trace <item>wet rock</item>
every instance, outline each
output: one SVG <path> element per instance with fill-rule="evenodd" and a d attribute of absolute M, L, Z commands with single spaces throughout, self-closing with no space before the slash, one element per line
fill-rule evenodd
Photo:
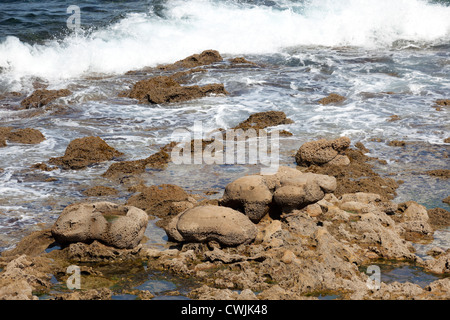
<path fill-rule="evenodd" d="M 398 147 L 402 147 L 406 145 L 406 142 L 405 141 L 397 140 L 391 140 L 393 141 L 389 141 L 388 144 L 389 146 Z"/>
<path fill-rule="evenodd" d="M 49 163 L 60 166 L 64 169 L 81 169 L 93 164 L 114 159 L 114 158 L 122 155 L 122 153 L 111 147 L 103 140 L 99 137 L 90 136 L 90 137 L 81 138 L 71 141 L 66 150 L 64 156 L 50 159 Z"/>
<path fill-rule="evenodd" d="M 166 184 L 161 185 L 147 186 L 138 186 L 134 189 L 139 192 L 128 199 L 127 204 L 141 209 L 147 212 L 147 214 L 161 218 L 162 222 L 157 225 L 163 226 L 167 223 L 167 219 L 178 214 L 187 209 L 194 207 L 196 200 L 182 188 L 176 185 Z"/>
<path fill-rule="evenodd" d="M 200 300 L 256 300 L 258 299 L 252 291 L 248 289 L 242 290 L 240 293 L 229 289 L 224 289 L 212 288 L 204 284 L 202 287 L 195 289 L 189 293 L 189 297 Z"/>
<path fill-rule="evenodd" d="M 444 139 L 444 143 L 450 143 L 450 137 Z"/>
<path fill-rule="evenodd" d="M 88 243 L 97 240 L 109 246 L 120 248 L 133 248 L 137 246 L 142 239 L 148 222 L 148 215 L 142 210 L 132 206 L 123 206 L 108 202 L 97 202 L 95 203 L 83 203 L 71 205 L 65 208 L 55 223 L 52 228 L 52 235 L 58 243 L 67 244 L 78 242 Z"/>
<path fill-rule="evenodd" d="M 115 189 L 110 187 L 102 186 L 94 186 L 96 187 L 92 187 L 83 191 L 83 195 L 91 197 L 99 197 L 106 196 L 117 195 L 118 193 L 119 192 Z"/>
<path fill-rule="evenodd" d="M 38 144 L 46 139 L 45 138 L 44 136 L 39 130 L 30 128 L 25 128 L 27 129 L 16 129 L 11 131 L 8 136 L 8 140 L 11 142 L 21 143 L 28 144 Z"/>
<path fill-rule="evenodd" d="M 425 263 L 425 268 L 430 272 L 437 274 L 450 274 L 450 251 L 448 250 L 445 254 L 441 254 L 436 258 L 429 260 L 428 259 Z"/>
<path fill-rule="evenodd" d="M 243 57 L 236 57 L 229 60 L 232 64 L 246 64 L 254 66 L 257 64 L 253 62 L 252 62 Z"/>
<path fill-rule="evenodd" d="M 199 54 L 194 54 L 190 56 L 176 62 L 172 64 L 160 66 L 158 68 L 162 70 L 171 70 L 181 68 L 193 68 L 206 65 L 209 65 L 214 63 L 223 61 L 223 59 L 218 51 L 214 50 L 206 50 Z"/>
<path fill-rule="evenodd" d="M 440 107 L 445 107 L 450 106 L 450 99 L 439 99 L 435 101 L 435 104 Z"/>
<path fill-rule="evenodd" d="M 78 290 L 74 292 L 70 293 L 59 294 L 55 295 L 54 300 L 111 300 L 112 295 L 112 291 L 110 289 L 106 288 L 102 288 L 100 289 Z"/>
<path fill-rule="evenodd" d="M 321 105 L 335 104 L 339 104 L 346 100 L 346 98 L 340 95 L 333 93 L 328 96 L 319 100 L 318 103 L 323 104 Z"/>
<path fill-rule="evenodd" d="M 149 102 L 147 103 L 156 104 L 182 102 L 207 96 L 211 94 L 227 94 L 227 92 L 222 84 L 210 84 L 202 86 L 192 85 L 194 86 L 182 86 L 172 78 L 168 76 L 158 76 L 145 80 L 141 80 L 135 84 L 127 96 L 130 98 L 137 99 L 142 103 Z"/>
<path fill-rule="evenodd" d="M 319 139 L 321 140 L 315 141 L 307 142 L 300 147 L 295 157 L 296 162 L 299 166 L 322 165 L 328 163 L 336 158 L 343 151 L 347 149 L 350 145 L 350 139 L 346 137 L 342 137 L 334 140 Z M 349 162 L 345 155 L 341 155 L 343 156 L 335 160 L 339 164 L 347 165 Z"/>
<path fill-rule="evenodd" d="M 433 229 L 435 230 L 444 228 L 449 226 L 450 224 L 450 212 L 444 209 L 440 208 L 434 208 L 428 210 L 429 222 Z"/>
<path fill-rule="evenodd" d="M 4 147 L 7 145 L 6 141 L 15 143 L 32 144 L 38 144 L 45 140 L 45 137 L 39 130 L 30 128 L 20 129 L 14 129 L 11 127 L 0 127 L 0 147 Z"/>
<path fill-rule="evenodd" d="M 208 205 L 206 206 L 200 206 L 189 209 L 180 214 L 171 221 L 166 231 L 171 239 L 180 239 L 180 235 L 183 242 L 206 242 L 215 241 L 224 246 L 237 246 L 241 244 L 247 244 L 251 242 L 255 239 L 257 232 L 256 226 L 251 222 L 249 218 L 240 212 L 226 207 Z"/>
<path fill-rule="evenodd" d="M 172 143 L 162 147 L 158 152 L 157 152 L 144 159 L 135 160 L 127 161 L 123 161 L 112 163 L 105 173 L 103 173 L 103 176 L 112 179 L 125 176 L 134 175 L 140 174 L 145 172 L 147 168 L 163 170 L 171 160 L 170 152 L 175 144 Z"/>
<path fill-rule="evenodd" d="M 450 169 L 439 169 L 435 170 L 431 170 L 424 172 L 428 175 L 441 178 L 448 179 L 450 176 Z"/>
<path fill-rule="evenodd" d="M 72 94 L 70 90 L 64 89 L 58 90 L 54 90 L 38 89 L 29 96 L 23 100 L 22 99 L 21 106 L 25 109 L 38 108 L 42 107 L 59 98 L 68 96 Z"/>
<path fill-rule="evenodd" d="M 382 200 L 392 200 L 396 195 L 396 190 L 399 186 L 397 182 L 390 178 L 384 178 L 373 171 L 373 165 L 369 162 L 376 160 L 365 155 L 359 150 L 349 149 L 344 150 L 345 155 L 351 160 L 348 166 L 333 166 L 328 163 L 321 165 L 311 165 L 304 172 L 310 172 L 332 176 L 336 178 L 337 182 L 337 188 L 333 193 L 338 197 L 346 193 L 355 193 L 359 192 L 379 194 Z"/>
<path fill-rule="evenodd" d="M 293 120 L 289 119 L 283 111 L 269 111 L 265 112 L 261 112 L 253 114 L 247 119 L 239 124 L 232 129 L 244 129 L 242 130 L 253 129 L 258 130 L 263 129 L 269 127 L 287 124 L 292 124 Z"/>
<path fill-rule="evenodd" d="M 140 256 L 142 245 L 138 245 L 132 249 L 118 248 L 106 245 L 96 240 L 91 243 L 86 243 L 80 242 L 72 243 L 60 250 L 54 250 L 47 254 L 47 257 L 61 261 L 74 261 L 94 263 L 105 262 L 130 261 L 141 258 Z"/>
<path fill-rule="evenodd" d="M 450 196 L 447 197 L 441 201 L 444 203 L 450 204 Z"/>
<path fill-rule="evenodd" d="M 58 169 L 57 167 L 51 167 L 44 163 L 37 163 L 33 165 L 30 167 L 33 169 L 49 172 Z"/>
<path fill-rule="evenodd" d="M 46 229 L 48 230 L 36 231 L 25 237 L 21 239 L 21 240 L 13 249 L 2 252 L 2 257 L 8 257 L 22 255 L 26 255 L 31 257 L 41 255 L 55 241 L 51 233 L 51 229 Z"/>

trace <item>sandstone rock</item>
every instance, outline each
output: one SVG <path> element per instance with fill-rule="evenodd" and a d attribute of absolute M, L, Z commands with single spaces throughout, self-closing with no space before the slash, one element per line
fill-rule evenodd
<path fill-rule="evenodd" d="M 133 87 L 127 96 L 130 98 L 138 99 L 142 103 L 147 102 L 153 104 L 157 104 L 179 102 L 200 98 L 212 94 L 227 94 L 227 92 L 222 84 L 210 84 L 202 86 L 192 85 L 194 86 L 182 86 L 172 78 L 168 76 L 158 76 L 156 77 L 139 81 Z"/>
<path fill-rule="evenodd" d="M 258 130 L 273 126 L 294 123 L 291 119 L 287 118 L 285 113 L 281 111 L 268 111 L 264 112 L 261 112 L 253 114 L 247 119 L 232 129 L 244 129 L 242 130 L 253 129 Z"/>
<path fill-rule="evenodd" d="M 64 156 L 50 159 L 49 162 L 56 165 L 60 166 L 64 169 L 81 169 L 93 164 L 105 161 L 111 160 L 115 157 L 122 155 L 122 153 L 111 147 L 103 140 L 99 137 L 92 137 L 79 138 L 71 141 L 66 150 Z"/>
<path fill-rule="evenodd" d="M 413 201 L 409 201 L 401 205 L 403 206 L 401 208 L 402 213 L 398 225 L 402 230 L 402 233 L 405 238 L 410 241 L 414 241 L 424 239 L 432 239 L 433 233 L 433 229 L 429 223 L 429 219 L 427 211 L 425 207 Z"/>
<path fill-rule="evenodd" d="M 0 300 L 4 299 L 13 300 L 35 300 L 38 298 L 31 294 L 34 291 L 49 289 L 51 286 L 51 276 L 48 272 L 51 263 L 50 259 L 39 257 L 30 257 L 26 255 L 21 255 L 7 263 L 5 270 L 0 275 Z"/>
<path fill-rule="evenodd" d="M 256 222 L 269 212 L 269 206 L 272 201 L 272 194 L 266 185 L 263 177 L 258 175 L 251 175 L 242 177 L 228 184 L 225 189 L 224 194 L 220 202 L 220 205 L 236 209 L 245 213 L 252 221 Z"/>
<path fill-rule="evenodd" d="M 333 93 L 328 96 L 319 100 L 318 102 L 323 105 L 334 104 L 339 104 L 346 100 L 346 98 L 340 95 Z"/>
<path fill-rule="evenodd" d="M 11 142 L 21 143 L 28 144 L 37 144 L 45 140 L 44 136 L 39 130 L 30 128 L 26 128 L 24 129 L 16 129 L 11 131 L 8 136 L 8 140 Z"/>
<path fill-rule="evenodd" d="M 38 300 L 39 298 L 33 295 L 33 289 L 31 285 L 27 281 L 23 280 L 13 281 L 5 283 L 4 281 L 0 279 L 0 300 Z"/>
<path fill-rule="evenodd" d="M 108 178 L 120 178 L 120 177 L 144 173 L 147 168 L 157 169 L 161 170 L 165 168 L 171 160 L 170 152 L 174 145 L 174 143 L 171 143 L 162 147 L 161 147 L 159 151 L 153 154 L 146 158 L 142 159 L 126 161 L 121 161 L 112 163 L 105 173 L 101 175 Z"/>
<path fill-rule="evenodd" d="M 223 198 L 219 201 L 220 205 L 230 207 L 245 213 L 252 221 L 256 223 L 263 217 L 272 210 L 279 208 L 286 212 L 295 209 L 300 209 L 318 201 L 322 199 L 326 193 L 333 192 L 336 188 L 336 178 L 324 175 L 309 173 L 304 173 L 293 168 L 280 166 L 276 174 L 270 175 L 252 175 L 239 178 L 226 186 Z"/>
<path fill-rule="evenodd" d="M 249 218 L 240 212 L 226 207 L 208 205 L 206 206 L 199 206 L 185 211 L 176 217 L 171 224 L 176 226 L 176 230 L 179 234 L 172 234 L 173 230 L 165 229 L 171 239 L 178 238 L 181 236 L 184 242 L 204 242 L 215 241 L 224 246 L 236 246 L 242 244 L 247 244 L 251 242 L 255 239 L 257 232 L 257 228 L 249 219 Z"/>
<path fill-rule="evenodd" d="M 380 195 L 373 193 L 356 192 L 356 193 L 347 194 L 343 194 L 340 198 L 339 201 L 343 203 L 348 202 L 358 202 L 364 204 L 376 203 L 381 201 L 381 199 Z"/>
<path fill-rule="evenodd" d="M 431 170 L 424 172 L 428 175 L 445 179 L 448 179 L 450 176 L 450 169 L 439 169 L 435 170 Z"/>
<path fill-rule="evenodd" d="M 40 255 L 54 242 L 54 238 L 52 237 L 51 230 L 47 229 L 48 230 L 37 231 L 33 232 L 27 236 L 21 239 L 20 241 L 13 249 L 1 252 L 2 257 L 8 257 L 20 255 L 26 255 L 31 257 Z"/>
<path fill-rule="evenodd" d="M 440 254 L 437 258 L 430 260 L 425 261 L 425 268 L 430 272 L 438 274 L 449 274 L 450 272 L 450 251 L 448 251 L 444 254 Z"/>
<path fill-rule="evenodd" d="M 29 96 L 23 100 L 22 99 L 21 105 L 24 109 L 39 108 L 44 106 L 57 99 L 57 98 L 69 96 L 72 92 L 66 89 L 56 90 L 37 89 Z"/>
<path fill-rule="evenodd" d="M 283 208 L 283 211 L 289 211 L 292 209 L 302 208 L 310 204 L 318 201 L 322 199 L 324 195 L 324 193 L 317 184 L 306 184 L 302 186 L 288 185 L 277 188 L 273 195 L 274 202 Z"/>
<path fill-rule="evenodd" d="M 433 229 L 439 229 L 447 227 L 450 225 L 450 211 L 440 208 L 434 208 L 427 211 L 429 218 L 429 222 Z"/>
<path fill-rule="evenodd" d="M 146 211 L 149 215 L 156 216 L 164 220 L 158 226 L 164 226 L 166 218 L 177 215 L 187 209 L 191 208 L 196 204 L 196 200 L 182 188 L 176 185 L 166 184 L 155 186 L 138 186 L 137 189 L 138 193 L 130 197 L 127 201 L 127 205 L 131 205 Z"/>
<path fill-rule="evenodd" d="M 223 61 L 223 59 L 219 52 L 215 50 L 206 50 L 199 54 L 194 54 L 190 56 L 176 62 L 172 64 L 167 65 L 159 66 L 159 69 L 166 70 L 171 70 L 181 68 L 193 68 L 201 66 L 213 64 L 214 63 Z"/>
<path fill-rule="evenodd" d="M 350 145 L 350 139 L 346 137 L 341 137 L 334 140 L 330 140 L 322 139 L 315 141 L 307 142 L 300 147 L 295 157 L 297 164 L 301 166 L 320 165 L 328 163 L 336 158 L 339 154 L 341 152 L 347 149 Z M 343 156 L 335 160 L 335 164 L 343 165 L 347 165 L 349 161 Z"/>
<path fill-rule="evenodd" d="M 115 189 L 110 187 L 102 186 L 96 186 L 87 189 L 82 192 L 83 194 L 84 195 L 90 197 L 101 197 L 106 196 L 117 195 L 118 193 L 119 192 Z"/>
<path fill-rule="evenodd" d="M 6 147 L 7 145 L 6 141 L 17 143 L 30 144 L 37 144 L 45 140 L 45 137 L 39 130 L 30 128 L 18 129 L 14 129 L 11 127 L 0 127 L 0 147 Z"/>
<path fill-rule="evenodd" d="M 375 158 L 371 158 L 363 154 L 360 150 L 356 150 L 348 148 L 342 152 L 350 159 L 350 164 L 346 166 L 334 166 L 327 163 L 320 165 L 311 165 L 304 171 L 318 174 L 322 174 L 335 177 L 337 181 L 337 185 L 336 190 L 332 192 L 338 197 L 346 193 L 354 193 L 361 192 L 378 194 L 382 200 L 390 200 L 395 198 L 397 189 L 399 185 L 396 181 L 391 178 L 386 178 L 382 177 L 374 171 L 371 161 L 376 160 Z M 299 153 L 297 153 L 296 159 L 299 159 Z"/>
<path fill-rule="evenodd" d="M 97 240 L 109 246 L 120 248 L 132 248 L 137 246 L 142 239 L 148 222 L 148 215 L 144 211 L 132 206 L 123 206 L 108 202 L 97 202 L 95 203 L 83 203 L 71 205 L 65 208 L 55 223 L 52 228 L 52 234 L 56 241 L 62 244 L 67 244 L 75 242 L 81 242 L 88 243 Z"/>

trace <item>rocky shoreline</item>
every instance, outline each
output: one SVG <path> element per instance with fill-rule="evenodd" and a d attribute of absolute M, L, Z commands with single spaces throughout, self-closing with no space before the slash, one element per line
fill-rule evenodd
<path fill-rule="evenodd" d="M 331 140 L 321 139 L 304 143 L 291 158 L 297 168 L 281 166 L 274 175 L 245 175 L 229 183 L 220 199 L 206 199 L 186 191 L 179 185 L 144 185 L 138 178 L 149 169 L 163 170 L 171 160 L 170 153 L 176 142 L 162 146 L 159 151 L 139 160 L 127 160 L 127 155 L 111 147 L 100 137 L 91 136 L 73 140 L 62 155 L 34 165 L 32 170 L 78 170 L 107 161 L 113 162 L 101 176 L 127 187 L 134 193 L 123 204 L 101 200 L 104 195 L 114 196 L 118 191 L 111 187 L 93 186 L 84 193 L 91 200 L 66 206 L 51 228 L 34 232 L 22 239 L 13 249 L 2 252 L 0 259 L 0 299 L 20 299 L 35 300 L 44 295 L 48 299 L 111 299 L 114 294 L 131 294 L 140 299 L 151 299 L 155 296 L 148 290 L 124 287 L 111 270 L 121 269 L 136 270 L 147 269 L 166 273 L 181 279 L 188 279 L 194 283 L 185 295 L 192 299 L 211 299 L 282 300 L 315 299 L 320 295 L 334 295 L 341 299 L 450 299 L 450 251 L 436 247 L 428 254 L 433 258 L 425 259 L 416 254 L 413 243 L 431 243 L 435 232 L 450 225 L 450 212 L 440 208 L 428 210 L 416 202 L 395 203 L 396 190 L 401 182 L 378 174 L 372 166 L 378 159 L 365 155 L 368 151 L 362 143 L 341 137 Z M 208 50 L 172 64 L 158 67 L 162 75 L 139 81 L 117 96 L 137 100 L 141 103 L 169 103 L 194 99 L 213 94 L 228 94 L 222 84 L 183 85 L 184 77 L 202 71 L 202 66 L 224 61 L 217 51 Z M 393 263 L 417 266 L 439 278 L 424 287 L 408 282 L 381 283 L 380 287 L 375 289 L 368 285 L 369 275 L 364 271 L 368 266 Z M 254 114 L 232 129 L 264 129 L 292 123 L 282 111 L 268 111 Z M 7 143 L 40 143 L 46 139 L 38 130 L 0 127 L 0 147 L 7 147 Z M 43 108 L 71 94 L 68 90 L 51 91 L 40 89 L 22 101 L 22 109 Z M 157 219 L 156 225 L 164 230 L 169 240 L 167 246 L 158 248 L 146 244 L 145 231 L 151 219 Z M 64 285 L 70 277 L 66 270 L 72 264 L 81 268 L 81 290 L 71 290 Z M 346 97 L 331 95 L 317 102 L 324 105 L 344 102 Z M 230 59 L 230 65 L 243 64 L 251 68 L 259 66 L 243 58 Z M 448 169 L 429 171 L 429 175 L 448 178 Z M 128 74 L 145 74 L 150 70 L 136 70 Z M 201 144 L 204 149 L 212 141 L 202 140 Z M 445 102 L 436 103 L 442 107 L 448 106 Z M 56 278 L 59 290 L 54 290 Z"/>
<path fill-rule="evenodd" d="M 450 252 L 435 247 L 430 253 L 433 259 L 424 260 L 415 254 L 413 243 L 431 241 L 436 230 L 449 226 L 450 214 L 447 210 L 429 210 L 414 201 L 398 204 L 377 193 L 357 191 L 336 195 L 340 181 L 333 176 L 309 172 L 310 166 L 302 170 L 281 166 L 276 174 L 243 176 L 227 185 L 223 197 L 217 201 L 199 201 L 178 186 L 141 186 L 125 205 L 103 202 L 87 202 L 66 207 L 51 229 L 35 232 L 21 240 L 14 249 L 3 252 L 0 261 L 0 298 L 5 299 L 38 299 L 37 293 L 50 295 L 51 299 L 111 299 L 113 281 L 96 268 L 107 263 L 112 266 L 127 263 L 138 266 L 145 263 L 148 268 L 195 281 L 197 285 L 187 295 L 193 299 L 312 299 L 321 294 L 335 295 L 342 299 L 449 299 L 450 278 L 444 276 L 449 274 Z M 368 275 L 360 270 L 374 264 L 395 262 L 422 267 L 424 271 L 443 277 L 423 288 L 413 283 L 381 283 L 380 289 L 370 289 L 367 284 Z M 82 283 L 89 282 L 92 288 L 51 295 L 51 274 L 61 282 L 67 281 L 66 269 L 71 263 L 82 267 Z M 169 248 L 158 249 L 146 246 L 143 236 L 148 219 L 157 215 L 172 244 Z M 335 168 L 339 173 L 345 167 L 350 168 L 356 158 L 352 157 L 340 165 L 325 163 L 321 166 Z M 134 290 L 133 294 L 143 300 L 154 296 L 146 290 Z M 346 151 L 351 142 L 342 138 L 341 154 Z M 323 146 L 326 141 L 319 141 L 316 145 Z M 363 155 L 361 151 L 352 149 L 356 153 Z"/>

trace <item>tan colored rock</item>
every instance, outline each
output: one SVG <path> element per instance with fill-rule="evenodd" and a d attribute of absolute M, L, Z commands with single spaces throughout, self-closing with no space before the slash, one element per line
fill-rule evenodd
<path fill-rule="evenodd" d="M 135 207 L 118 205 L 110 202 L 98 202 L 94 203 L 83 203 L 71 205 L 65 208 L 55 223 L 52 228 L 52 234 L 56 241 L 62 244 L 66 244 L 76 242 L 90 242 L 97 240 L 109 246 L 120 248 L 133 248 L 137 246 L 142 239 L 148 222 L 148 216 L 146 212 Z"/>
<path fill-rule="evenodd" d="M 272 194 L 265 183 L 263 176 L 255 175 L 241 177 L 228 184 L 225 189 L 224 194 L 220 202 L 220 205 L 232 208 L 244 212 L 252 221 L 257 222 L 265 215 L 269 212 L 269 206 L 272 201 Z"/>
<path fill-rule="evenodd" d="M 345 150 L 350 146 L 350 139 L 346 137 L 341 137 L 334 140 L 330 140 L 322 139 L 316 141 L 312 141 L 304 143 L 299 149 L 295 157 L 297 164 L 301 166 L 322 165 L 330 162 L 336 158 L 340 153 Z M 340 165 L 348 165 L 349 161 L 344 157 L 338 157 L 334 162 Z"/>
<path fill-rule="evenodd" d="M 440 274 L 449 274 L 450 272 L 450 251 L 449 251 L 444 254 L 439 255 L 437 258 L 425 261 L 425 268 L 429 271 L 433 273 Z"/>
<path fill-rule="evenodd" d="M 38 89 L 29 96 L 23 100 L 22 99 L 21 106 L 25 109 L 38 108 L 42 107 L 59 98 L 68 96 L 72 94 L 71 91 L 66 89 L 54 90 Z"/>
<path fill-rule="evenodd" d="M 402 231 L 403 236 L 410 241 L 418 241 L 424 239 L 432 239 L 433 233 L 433 229 L 430 224 L 429 221 L 428 213 L 425 207 L 413 201 L 409 201 L 401 205 L 401 209 L 403 212 L 400 219 L 399 227 Z"/>
<path fill-rule="evenodd" d="M 56 165 L 60 166 L 64 169 L 81 169 L 93 164 L 105 161 L 111 160 L 115 157 L 122 155 L 122 153 L 111 147 L 103 140 L 99 137 L 87 137 L 76 139 L 70 142 L 65 152 L 64 156 L 50 159 L 49 162 Z"/>
<path fill-rule="evenodd" d="M 177 238 L 179 233 L 184 242 L 203 242 L 216 241 L 220 244 L 226 246 L 236 246 L 242 244 L 247 244 L 253 241 L 257 234 L 257 229 L 247 216 L 238 211 L 225 207 L 208 205 L 206 206 L 200 206 L 189 209 L 177 216 L 169 225 L 176 226 L 177 235 L 172 234 L 173 230 L 167 229 L 166 231 L 172 239 Z"/>

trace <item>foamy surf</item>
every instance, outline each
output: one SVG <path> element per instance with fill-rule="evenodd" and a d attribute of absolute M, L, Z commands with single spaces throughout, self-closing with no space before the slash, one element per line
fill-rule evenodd
<path fill-rule="evenodd" d="M 37 77 L 51 81 L 75 78 L 94 73 L 120 74 L 129 70 L 171 62 L 211 47 L 225 54 L 265 54 L 281 52 L 287 48 L 298 46 L 354 46 L 371 48 L 391 46 L 400 41 L 419 44 L 437 44 L 448 41 L 450 33 L 450 7 L 419 0 L 350 0 L 280 1 L 277 6 L 260 6 L 238 3 L 231 1 L 196 0 L 190 1 L 166 1 L 162 16 L 149 12 L 130 13 L 117 22 L 93 31 L 71 34 L 62 39 L 49 39 L 43 44 L 31 44 L 20 41 L 17 37 L 9 36 L 0 45 L 0 67 L 2 71 L 2 90 L 20 90 L 24 79 Z"/>

